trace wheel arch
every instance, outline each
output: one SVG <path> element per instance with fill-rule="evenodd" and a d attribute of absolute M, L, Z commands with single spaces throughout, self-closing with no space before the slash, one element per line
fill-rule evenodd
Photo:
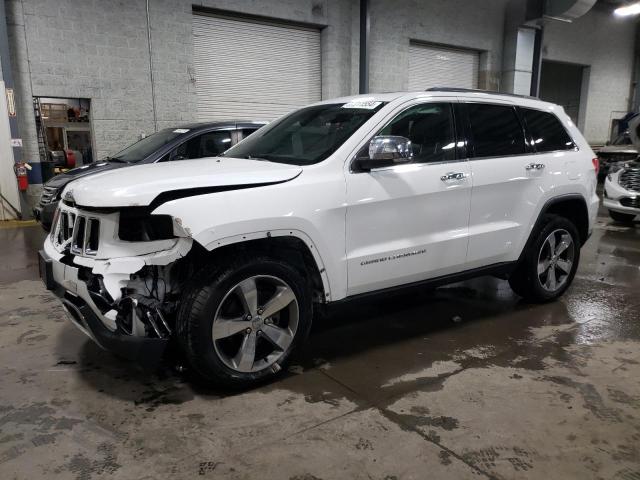
<path fill-rule="evenodd" d="M 324 303 L 331 299 L 330 283 L 325 266 L 315 243 L 303 232 L 292 229 L 284 229 L 240 234 L 215 240 L 205 245 L 198 242 L 208 253 L 213 259 L 226 257 L 241 252 L 256 252 L 266 254 L 275 258 L 292 263 L 308 280 L 313 294 L 313 302 Z"/>
<path fill-rule="evenodd" d="M 568 219 L 575 225 L 580 237 L 580 245 L 583 246 L 586 242 L 589 236 L 589 216 L 587 203 L 584 197 L 579 194 L 563 194 L 551 198 L 544 204 L 539 213 L 536 220 L 532 225 L 528 239 L 522 252 L 521 257 L 526 252 L 534 238 L 535 233 L 541 226 L 544 216 L 548 214 L 554 214 Z"/>
<path fill-rule="evenodd" d="M 568 194 L 552 198 L 545 204 L 539 216 L 538 220 L 539 222 L 544 214 L 554 214 L 566 218 L 572 222 L 576 227 L 580 236 L 580 243 L 582 247 L 585 244 L 589 236 L 589 212 L 587 203 L 583 196 L 578 194 Z"/>

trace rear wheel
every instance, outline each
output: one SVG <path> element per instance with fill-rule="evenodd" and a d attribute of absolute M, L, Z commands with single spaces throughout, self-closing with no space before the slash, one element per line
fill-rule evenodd
<path fill-rule="evenodd" d="M 311 322 L 311 305 L 309 292 L 304 279 L 297 270 L 282 261 L 260 258 L 238 260 L 213 273 L 203 273 L 186 293 L 178 320 L 178 338 L 193 368 L 208 381 L 229 386 L 246 387 L 277 374 L 286 363 L 292 351 L 307 335 Z"/>
<path fill-rule="evenodd" d="M 633 221 L 636 216 L 637 215 L 619 212 L 611 210 L 609 210 L 609 214 L 613 220 L 622 223 L 629 223 L 633 222 Z"/>
<path fill-rule="evenodd" d="M 553 215 L 544 216 L 542 227 L 538 230 L 523 257 L 520 264 L 508 280 L 514 292 L 531 302 L 545 302 L 553 300 L 563 294 L 572 282 L 579 263 L 580 249 L 580 241 L 578 232 L 572 222 L 565 218 Z"/>

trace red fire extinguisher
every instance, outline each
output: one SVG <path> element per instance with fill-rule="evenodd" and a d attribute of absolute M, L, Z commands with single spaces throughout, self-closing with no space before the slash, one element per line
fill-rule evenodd
<path fill-rule="evenodd" d="M 27 163 L 21 162 L 14 165 L 14 169 L 18 182 L 18 186 L 19 190 L 25 192 L 28 188 L 28 178 L 27 173 L 29 169 L 30 171 L 30 167 Z"/>
<path fill-rule="evenodd" d="M 67 149 L 69 150 L 65 150 L 66 159 L 67 161 L 67 165 L 65 165 L 69 168 L 74 168 L 76 165 L 76 158 L 75 153 L 73 150 Z"/>

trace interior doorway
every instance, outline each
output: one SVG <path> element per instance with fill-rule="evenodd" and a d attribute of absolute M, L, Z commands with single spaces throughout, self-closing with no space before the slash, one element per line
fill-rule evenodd
<path fill-rule="evenodd" d="M 542 62 L 540 86 L 540 99 L 561 105 L 569 116 L 578 127 L 583 131 L 583 126 L 584 109 L 582 105 L 582 101 L 586 96 L 585 88 L 587 77 L 586 66 L 559 62 L 544 60 Z"/>
<path fill-rule="evenodd" d="M 77 98 L 34 97 L 34 111 L 38 136 L 40 159 L 42 166 L 50 164 L 51 168 L 43 169 L 43 176 L 45 171 L 58 172 L 93 162 L 93 146 L 90 117 L 91 104 L 90 99 Z"/>

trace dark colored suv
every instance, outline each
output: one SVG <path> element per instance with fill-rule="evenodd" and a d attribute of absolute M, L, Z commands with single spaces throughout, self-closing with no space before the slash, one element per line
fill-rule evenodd
<path fill-rule="evenodd" d="M 111 157 L 73 169 L 52 178 L 44 184 L 40 201 L 33 213 L 36 220 L 40 221 L 44 229 L 49 231 L 62 191 L 69 182 L 79 178 L 117 168 L 151 163 L 210 157 L 216 157 L 229 148 L 264 125 L 266 122 L 246 121 L 228 121 L 224 122 L 190 124 L 162 130 L 140 140 Z"/>

